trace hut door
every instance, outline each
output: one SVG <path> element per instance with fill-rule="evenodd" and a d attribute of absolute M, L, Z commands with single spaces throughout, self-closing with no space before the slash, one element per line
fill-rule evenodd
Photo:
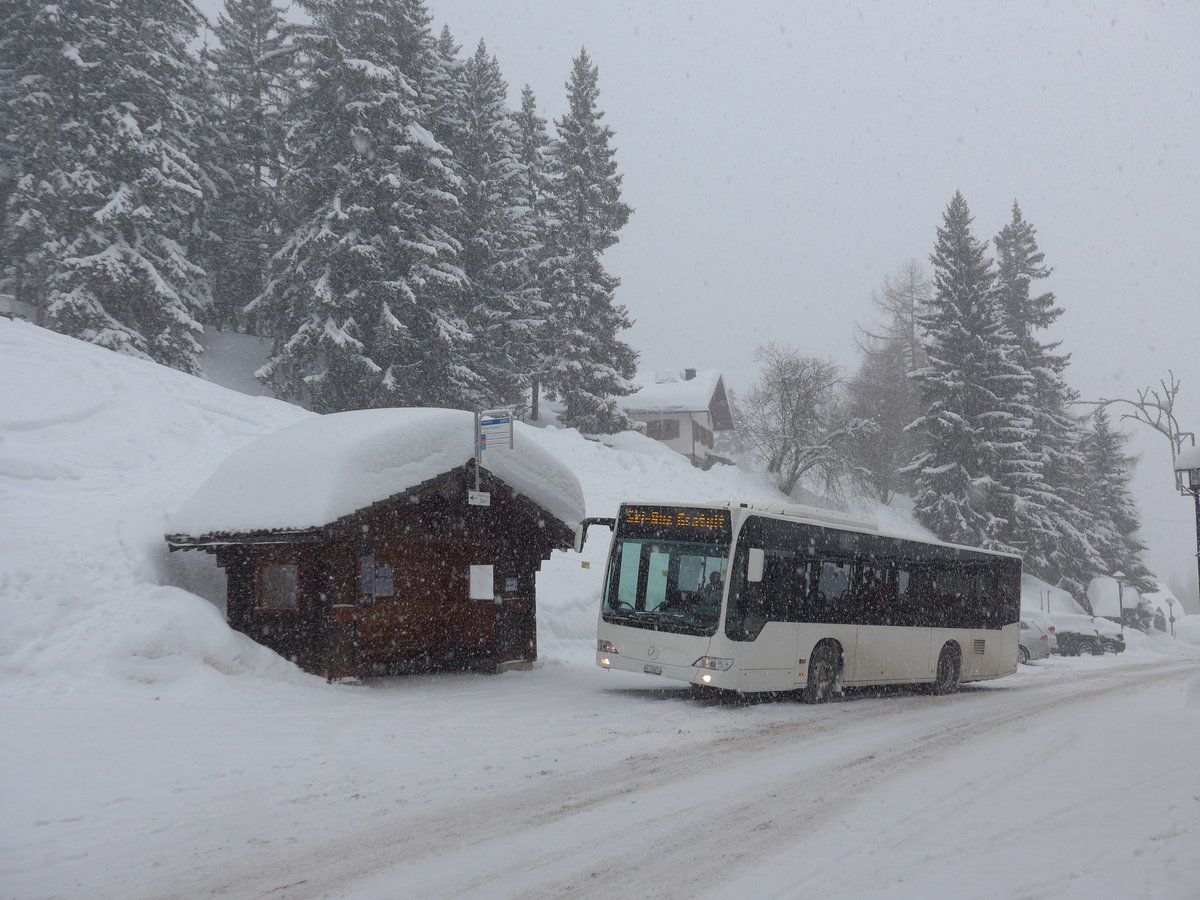
<path fill-rule="evenodd" d="M 519 577 L 511 576 L 502 577 L 502 602 L 497 606 L 495 624 L 496 662 L 502 662 L 536 658 L 536 626 L 534 609 L 533 578 L 530 574 Z"/>

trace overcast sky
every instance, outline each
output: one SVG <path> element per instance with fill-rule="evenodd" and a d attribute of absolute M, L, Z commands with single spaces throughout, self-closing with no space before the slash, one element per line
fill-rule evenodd
<path fill-rule="evenodd" d="M 438 31 L 445 22 L 468 56 L 482 37 L 498 59 L 516 104 L 521 85 L 532 85 L 544 116 L 561 116 L 571 60 L 584 45 L 600 70 L 600 105 L 614 131 L 626 201 L 636 210 L 607 261 L 623 282 L 617 296 L 637 322 L 628 335 L 646 368 L 717 367 L 740 393 L 755 379 L 755 347 L 772 339 L 853 368 L 856 362 L 854 325 L 871 319 L 871 293 L 911 259 L 926 268 L 944 208 L 960 189 L 974 214 L 976 237 L 989 240 L 1008 222 L 1014 198 L 1035 228 L 1053 274 L 1046 284 L 1066 310 L 1054 334 L 1074 359 L 1067 378 L 1085 397 L 1130 396 L 1173 370 L 1183 384 L 1178 409 L 1182 427 L 1200 430 L 1200 258 L 1196 218 L 1200 205 L 1200 3 L 887 3 L 641 0 L 428 0 Z M 1136 479 L 1154 569 L 1196 592 L 1195 538 L 1191 502 L 1174 494 L 1167 441 L 1140 426 L 1127 426 L 1144 458 Z"/>

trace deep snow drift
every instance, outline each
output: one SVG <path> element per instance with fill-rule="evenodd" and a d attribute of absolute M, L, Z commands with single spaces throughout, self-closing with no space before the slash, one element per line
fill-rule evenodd
<path fill-rule="evenodd" d="M 538 576 L 540 664 L 533 672 L 378 679 L 365 687 L 329 686 L 225 626 L 222 575 L 207 555 L 166 552 L 170 519 L 228 456 L 258 438 L 313 416 L 276 400 L 248 396 L 16 322 L 0 323 L 0 695 L 4 800 L 0 807 L 0 897 L 508 897 L 611 896 L 616 885 L 640 896 L 919 897 L 950 890 L 961 896 L 1187 897 L 1200 877 L 1194 849 L 1200 826 L 1200 679 L 1196 679 L 1197 616 L 1179 624 L 1182 641 L 1133 634 L 1122 657 L 1047 660 L 949 699 L 900 694 L 809 708 L 786 702 L 725 706 L 693 702 L 679 686 L 595 668 L 592 649 L 606 535 L 595 530 L 583 555 L 555 554 Z M 536 441 L 578 473 L 589 515 L 612 515 L 621 499 L 781 499 L 747 473 L 724 467 L 701 473 L 663 445 L 629 433 L 602 444 L 550 427 Z M 899 513 L 883 510 L 881 526 L 917 532 Z"/>

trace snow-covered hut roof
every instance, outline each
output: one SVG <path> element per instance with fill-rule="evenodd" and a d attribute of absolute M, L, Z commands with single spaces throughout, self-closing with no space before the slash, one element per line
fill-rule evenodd
<path fill-rule="evenodd" d="M 312 417 L 262 437 L 232 453 L 178 512 L 168 525 L 172 533 L 190 535 L 310 529 L 323 526 L 462 466 L 474 456 L 474 416 L 469 411 L 421 408 L 361 410 Z M 582 487 L 572 471 L 539 443 L 538 430 L 517 422 L 512 449 L 484 451 L 483 468 L 572 529 L 585 517 Z"/>
<path fill-rule="evenodd" d="M 671 369 L 639 372 L 633 380 L 637 390 L 619 401 L 619 405 L 629 414 L 648 413 L 713 411 L 715 419 L 723 420 L 715 423 L 718 430 L 732 427 L 732 421 L 724 421 L 728 416 L 728 405 L 721 374 L 718 370 Z"/>

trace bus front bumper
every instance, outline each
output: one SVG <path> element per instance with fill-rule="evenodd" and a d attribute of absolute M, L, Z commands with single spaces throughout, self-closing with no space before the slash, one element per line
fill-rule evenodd
<path fill-rule="evenodd" d="M 737 690 L 737 673 L 732 669 L 733 660 L 708 657 L 702 657 L 687 664 L 665 661 L 648 654 L 641 658 L 622 655 L 613 645 L 599 648 L 596 653 L 596 663 L 600 668 L 638 673 L 680 681 L 702 686 Z"/>

